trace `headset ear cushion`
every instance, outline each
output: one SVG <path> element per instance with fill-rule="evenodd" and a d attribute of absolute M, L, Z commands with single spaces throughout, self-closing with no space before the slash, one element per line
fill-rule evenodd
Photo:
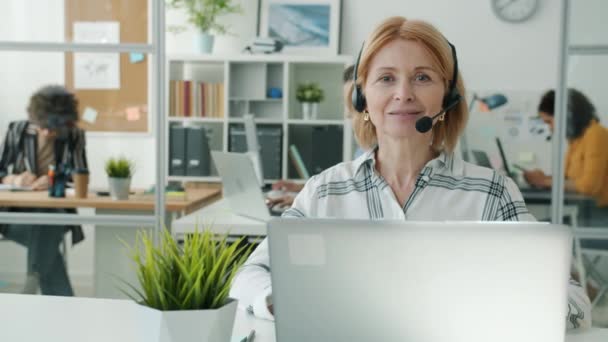
<path fill-rule="evenodd" d="M 364 96 L 361 92 L 360 86 L 356 86 L 353 90 L 352 95 L 352 102 L 354 109 L 358 112 L 363 112 L 365 109 L 366 105 L 366 101 Z"/>

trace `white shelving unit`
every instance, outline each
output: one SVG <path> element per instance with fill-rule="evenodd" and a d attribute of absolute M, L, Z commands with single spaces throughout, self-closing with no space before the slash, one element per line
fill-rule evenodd
<path fill-rule="evenodd" d="M 258 55 L 222 56 L 212 55 L 172 55 L 167 58 L 168 65 L 167 70 L 169 81 L 188 80 L 196 82 L 223 83 L 223 104 L 224 112 L 218 117 L 177 117 L 170 106 L 171 101 L 167 101 L 168 137 L 173 125 L 196 126 L 203 126 L 208 133 L 210 149 L 215 150 L 229 151 L 233 149 L 230 139 L 230 131 L 243 125 L 243 115 L 253 114 L 259 132 L 263 127 L 280 128 L 282 134 L 276 160 L 280 171 L 269 174 L 264 170 L 265 182 L 269 183 L 279 178 L 299 180 L 288 155 L 289 146 L 293 144 L 298 147 L 311 174 L 319 172 L 319 167 L 314 165 L 331 162 L 334 164 L 352 159 L 352 131 L 344 113 L 342 73 L 344 69 L 353 62 L 352 56 L 320 57 L 312 56 Z M 301 112 L 301 105 L 296 99 L 295 94 L 298 83 L 317 82 L 324 91 L 326 97 L 319 105 L 318 117 L 314 120 L 303 120 Z M 170 164 L 168 163 L 168 181 L 194 181 L 217 182 L 219 178 L 213 166 L 209 175 L 200 176 L 186 175 L 172 175 Z M 337 152 L 319 144 L 313 137 L 318 136 L 332 136 L 331 141 L 337 141 L 335 134 L 339 135 Z M 269 96 L 269 88 L 280 89 L 283 95 L 279 98 Z M 261 141 L 262 155 L 268 157 L 269 151 L 264 152 L 264 145 Z M 170 137 L 167 144 L 167 156 L 170 154 Z M 167 98 L 170 98 L 170 88 L 167 84 Z M 188 150 L 194 146 L 187 145 Z"/>

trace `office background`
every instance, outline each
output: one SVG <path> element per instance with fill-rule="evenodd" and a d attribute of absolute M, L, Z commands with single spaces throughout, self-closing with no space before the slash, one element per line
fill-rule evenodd
<path fill-rule="evenodd" d="M 461 70 L 469 91 L 484 92 L 499 91 L 515 94 L 526 115 L 533 116 L 541 92 L 555 87 L 557 80 L 560 19 L 560 2 L 541 0 L 539 9 L 534 17 L 522 24 L 510 24 L 499 20 L 492 11 L 490 0 L 472 0 L 455 3 L 439 0 L 411 0 L 405 1 L 383 0 L 342 0 L 340 54 L 355 55 L 372 27 L 385 17 L 397 14 L 429 21 L 437 26 L 457 48 Z M 5 133 L 8 122 L 25 118 L 25 110 L 30 94 L 42 84 L 52 83 L 65 84 L 65 62 L 63 53 L 2 52 L 0 59 L 0 136 Z M 64 0 L 3 0 L 0 6 L 0 40 L 41 41 L 63 41 L 65 25 Z M 155 138 L 152 134 L 89 133 L 86 139 L 93 187 L 106 187 L 106 178 L 102 170 L 104 161 L 119 152 L 137 163 L 137 175 L 132 186 L 144 188 L 154 184 L 156 155 L 152 154 Z M 568 73 L 570 86 L 577 87 L 589 96 L 596 105 L 604 123 L 608 121 L 608 102 L 603 85 L 608 76 L 608 56 L 571 57 Z M 608 44 L 602 15 L 608 11 L 608 3 L 601 0 L 573 1 L 571 15 L 571 44 Z M 228 16 L 225 21 L 230 26 L 236 37 L 217 37 L 216 54 L 237 54 L 255 36 L 257 20 L 257 1 L 240 0 L 245 14 Z M 92 227 L 85 227 L 89 238 L 70 252 L 68 263 L 71 277 L 75 284 L 88 281 L 92 276 L 93 254 Z M 25 256 L 22 248 L 5 243 L 0 250 L 0 260 L 13 260 L 2 265 L 0 276 L 10 278 L 22 273 L 25 268 Z M 167 33 L 166 40 L 167 54 L 192 53 L 192 29 L 179 35 Z M 539 166 L 550 170 L 550 142 L 535 144 L 533 152 L 539 156 Z M 167 10 L 167 25 L 185 23 L 185 14 L 174 10 Z M 503 121 L 497 114 L 496 124 L 501 125 Z"/>

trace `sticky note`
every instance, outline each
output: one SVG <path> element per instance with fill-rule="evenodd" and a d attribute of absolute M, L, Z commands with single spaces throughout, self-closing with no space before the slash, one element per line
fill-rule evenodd
<path fill-rule="evenodd" d="M 321 235 L 315 234 L 294 234 L 289 236 L 288 237 L 289 256 L 291 264 L 299 266 L 320 266 L 325 265 L 326 261 L 325 241 Z"/>
<path fill-rule="evenodd" d="M 126 117 L 128 121 L 135 121 L 140 120 L 140 118 L 141 116 L 139 107 L 129 107 L 127 108 L 126 109 Z"/>
<path fill-rule="evenodd" d="M 84 110 L 82 117 L 82 120 L 86 122 L 91 124 L 95 123 L 96 119 L 98 115 L 98 112 L 94 109 L 90 107 L 86 107 Z"/>
<path fill-rule="evenodd" d="M 144 54 L 142 53 L 130 53 L 130 62 L 133 63 L 138 63 L 144 61 Z"/>
<path fill-rule="evenodd" d="M 533 152 L 519 152 L 518 157 L 518 161 L 522 163 L 526 163 L 531 164 L 529 163 L 534 163 L 536 159 L 535 157 L 535 153 Z"/>

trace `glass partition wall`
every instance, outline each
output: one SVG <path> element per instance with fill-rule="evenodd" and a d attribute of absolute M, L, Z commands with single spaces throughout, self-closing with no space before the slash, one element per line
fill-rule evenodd
<path fill-rule="evenodd" d="M 575 238 L 575 253 L 578 278 L 586 289 L 592 303 L 594 325 L 605 326 L 608 322 L 608 299 L 606 295 L 608 288 L 608 127 L 608 103 L 605 96 L 606 91 L 605 80 L 608 75 L 608 41 L 604 35 L 606 24 L 598 9 L 605 8 L 605 3 L 598 1 L 579 2 L 564 0 L 562 4 L 558 80 L 555 91 L 552 150 L 552 222 L 572 225 Z"/>
<path fill-rule="evenodd" d="M 9 0 L 0 16 L 0 128 L 4 149 L 0 158 L 0 177 L 4 183 L 0 188 L 0 292 L 31 293 L 124 298 L 120 279 L 137 284 L 128 253 L 120 240 L 132 245 L 137 230 L 143 227 L 156 234 L 168 223 L 165 213 L 165 192 L 153 189 L 164 189 L 166 176 L 165 117 L 160 109 L 165 107 L 164 87 L 165 83 L 164 0 L 41 0 L 25 2 Z M 127 192 L 128 200 L 114 198 L 123 189 L 121 170 L 113 169 L 118 181 L 112 181 L 106 171 L 108 160 L 122 158 L 131 162 L 133 167 Z M 84 199 L 77 193 L 88 177 L 88 194 Z M 33 183 L 35 191 L 22 191 Z"/>

